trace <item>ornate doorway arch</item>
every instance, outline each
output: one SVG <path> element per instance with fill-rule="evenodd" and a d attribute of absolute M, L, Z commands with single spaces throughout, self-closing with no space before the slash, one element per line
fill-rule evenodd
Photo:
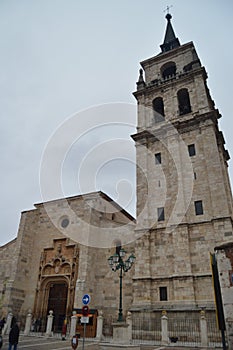
<path fill-rule="evenodd" d="M 61 238 L 63 239 L 55 239 L 53 247 L 44 249 L 41 255 L 41 261 L 39 271 L 38 282 L 35 300 L 34 313 L 34 319 L 37 320 L 40 325 L 40 329 L 37 330 L 44 332 L 46 328 L 47 316 L 50 310 L 52 310 L 54 315 L 53 326 L 53 332 L 60 332 L 65 318 L 71 316 L 73 308 L 75 292 L 75 284 L 77 279 L 78 265 L 78 244 L 68 244 L 67 239 Z"/>
<path fill-rule="evenodd" d="M 65 318 L 70 314 L 69 307 L 70 292 L 69 291 L 69 281 L 64 277 L 47 277 L 43 282 L 39 291 L 37 301 L 37 319 L 41 320 L 41 331 L 45 331 L 47 316 L 50 310 L 52 310 L 54 318 L 53 323 L 53 332 L 59 332 L 62 330 L 62 326 Z"/>

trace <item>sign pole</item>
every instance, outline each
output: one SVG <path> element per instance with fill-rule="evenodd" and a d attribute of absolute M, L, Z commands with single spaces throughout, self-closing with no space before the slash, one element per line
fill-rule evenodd
<path fill-rule="evenodd" d="M 84 330 L 83 339 L 83 343 L 82 350 L 84 350 L 85 339 L 86 331 L 86 323 L 84 323 Z"/>
<path fill-rule="evenodd" d="M 82 346 L 82 350 L 84 350 L 85 339 L 86 333 L 86 323 L 90 322 L 89 321 L 89 316 L 88 318 L 89 312 L 89 307 L 87 305 L 89 304 L 90 300 L 90 295 L 86 294 L 85 294 L 82 299 L 82 301 L 84 305 L 82 308 L 82 315 L 85 316 L 81 318 L 81 322 L 83 318 L 84 325 L 83 342 Z"/>

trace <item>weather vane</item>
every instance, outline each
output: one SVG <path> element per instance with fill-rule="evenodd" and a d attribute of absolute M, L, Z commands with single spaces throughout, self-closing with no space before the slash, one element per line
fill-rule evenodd
<path fill-rule="evenodd" d="M 172 6 L 173 8 L 173 5 L 170 5 L 169 7 L 168 5 L 164 11 L 165 13 L 166 11 L 168 15 L 169 13 L 169 11 Z"/>

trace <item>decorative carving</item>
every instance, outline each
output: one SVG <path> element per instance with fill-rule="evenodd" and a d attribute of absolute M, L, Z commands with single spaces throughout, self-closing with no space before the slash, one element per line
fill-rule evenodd
<path fill-rule="evenodd" d="M 48 305 L 49 297 L 49 288 L 54 284 L 60 283 L 60 281 L 64 281 L 68 288 L 67 301 L 67 306 L 66 308 L 67 312 L 71 314 L 73 306 L 74 298 L 74 287 L 76 283 L 78 270 L 78 259 L 79 251 L 78 244 L 73 244 L 65 238 L 54 239 L 54 243 L 52 247 L 46 248 L 43 251 L 41 255 L 38 277 L 37 287 L 36 308 L 34 311 L 34 314 L 39 317 L 47 317 L 46 313 Z"/>

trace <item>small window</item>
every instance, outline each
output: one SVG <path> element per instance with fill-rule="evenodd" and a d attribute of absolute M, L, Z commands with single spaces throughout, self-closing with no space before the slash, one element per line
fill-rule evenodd
<path fill-rule="evenodd" d="M 196 215 L 203 215 L 203 205 L 201 200 L 197 201 L 194 202 L 195 207 L 195 211 Z"/>
<path fill-rule="evenodd" d="M 119 253 L 122 247 L 122 244 L 120 240 L 116 239 L 114 242 L 116 250 L 116 252 L 115 250 L 116 254 L 120 254 Z"/>
<path fill-rule="evenodd" d="M 161 164 L 161 153 L 156 153 L 155 156 L 155 164 Z"/>
<path fill-rule="evenodd" d="M 160 296 L 160 301 L 166 301 L 168 300 L 167 295 L 167 287 L 161 287 L 159 288 Z"/>
<path fill-rule="evenodd" d="M 66 228 L 69 224 L 69 219 L 67 218 L 63 218 L 65 219 L 62 219 L 61 223 L 61 227 L 64 228 Z"/>
<path fill-rule="evenodd" d="M 157 208 L 158 221 L 164 221 L 165 220 L 165 216 L 164 207 L 159 207 L 161 208 Z"/>
<path fill-rule="evenodd" d="M 190 144 L 189 146 L 188 144 L 188 150 L 190 158 L 191 157 L 196 155 L 195 144 Z"/>

